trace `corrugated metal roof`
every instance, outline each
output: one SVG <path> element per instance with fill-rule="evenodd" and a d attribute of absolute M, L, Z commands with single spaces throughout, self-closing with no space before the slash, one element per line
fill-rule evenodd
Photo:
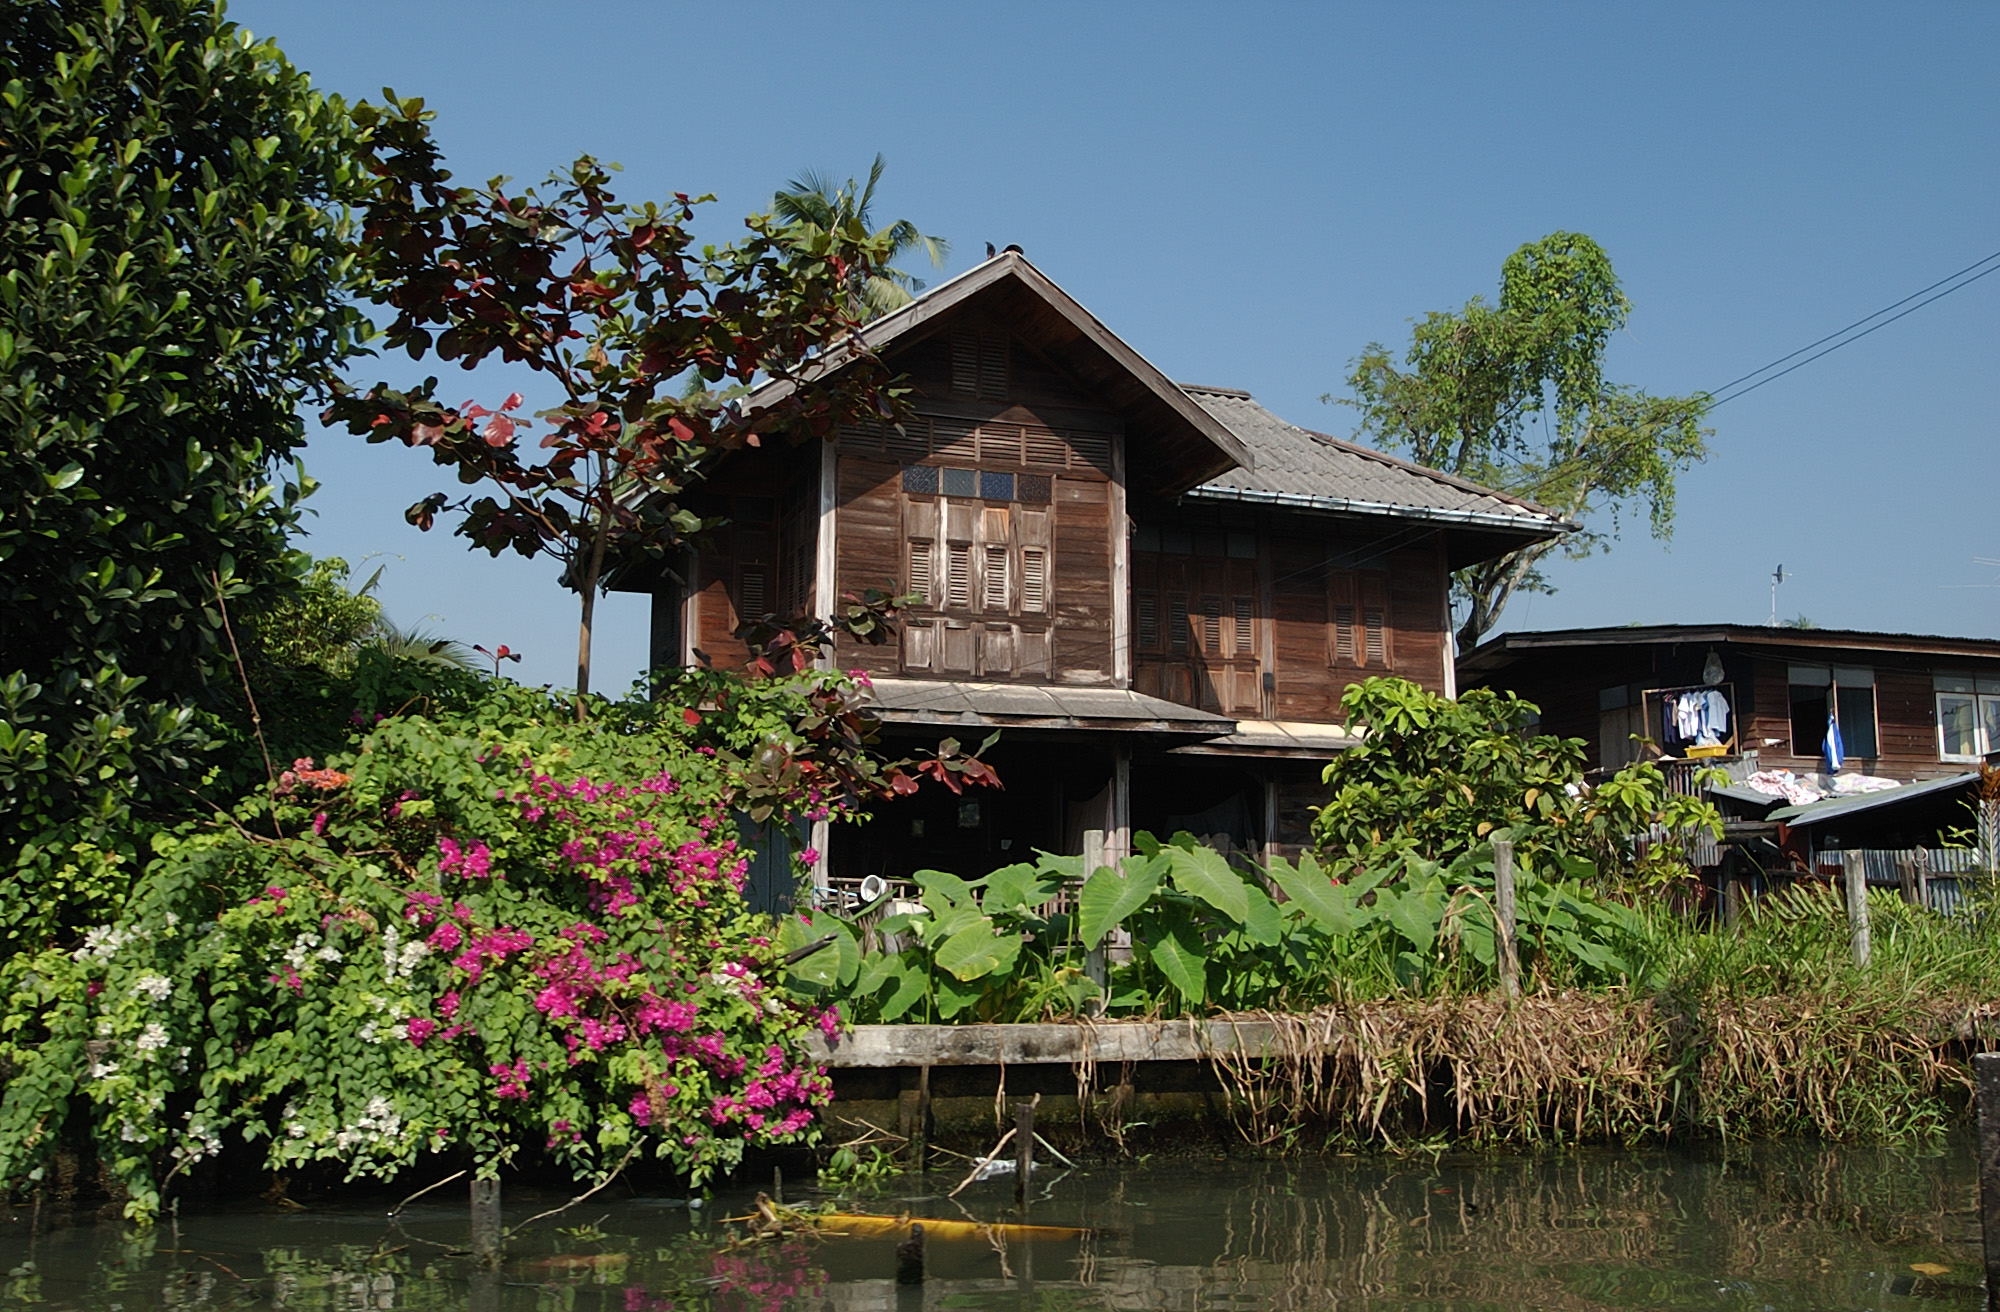
<path fill-rule="evenodd" d="M 1811 826 L 1837 817 L 1848 816 L 1910 801 L 1953 789 L 1963 789 L 1977 782 L 1979 774 L 1972 772 L 1907 784 L 1899 787 L 1845 797 L 1829 798 L 1803 805 L 1787 806 L 1771 812 L 1766 818 L 1796 827 Z"/>
<path fill-rule="evenodd" d="M 878 678 L 872 681 L 871 708 L 884 722 L 934 725 L 1068 729 L 1097 728 L 1204 737 L 1231 733 L 1237 724 L 1229 718 L 1121 688 L 1050 685 L 1021 685 L 949 680 Z"/>
<path fill-rule="evenodd" d="M 1197 487 L 1187 495 L 1207 499 L 1260 502 L 1353 513 L 1440 520 L 1553 534 L 1575 527 L 1542 507 L 1285 421 L 1255 401 L 1249 393 L 1232 389 L 1182 384 L 1183 390 L 1241 440 L 1252 455 L 1252 467 L 1235 469 Z"/>

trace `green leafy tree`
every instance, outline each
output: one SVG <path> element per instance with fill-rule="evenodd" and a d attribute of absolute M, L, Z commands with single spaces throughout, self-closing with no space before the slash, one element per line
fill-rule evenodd
<path fill-rule="evenodd" d="M 579 598 L 578 707 L 589 690 L 594 603 L 608 564 L 660 555 L 707 526 L 677 501 L 714 453 L 779 431 L 823 437 L 846 418 L 895 416 L 884 370 L 867 359 L 823 377 L 803 377 L 801 368 L 830 349 L 857 350 L 845 289 L 884 266 L 893 241 L 850 218 L 829 228 L 752 215 L 745 239 L 727 246 L 698 246 L 690 225 L 699 201 L 680 193 L 668 205 L 619 203 L 605 167 L 585 156 L 541 191 L 453 185 L 433 141 L 422 101 L 391 99 L 386 107 L 358 107 L 377 184 L 366 204 L 362 262 L 377 281 L 375 297 L 394 314 L 384 339 L 418 360 L 430 354 L 470 369 L 490 358 L 537 373 L 561 395 L 559 403 L 529 419 L 519 391 L 493 406 L 442 404 L 432 377 L 400 391 L 381 383 L 365 393 L 344 392 L 324 414 L 356 434 L 424 449 L 462 485 L 490 487 L 488 495 L 434 493 L 407 511 L 411 524 L 426 530 L 447 510 L 458 517 L 457 532 L 488 552 L 554 557 Z M 713 384 L 743 385 L 761 377 L 799 381 L 783 402 L 751 413 Z M 521 438 L 538 423 L 546 426 L 537 443 Z"/>
<path fill-rule="evenodd" d="M 849 281 L 849 312 L 864 320 L 877 318 L 909 303 L 925 286 L 923 281 L 887 263 L 920 252 L 935 269 L 942 270 L 951 248 L 945 239 L 924 234 L 910 221 L 903 218 L 877 230 L 873 228 L 872 206 L 876 188 L 887 166 L 883 156 L 877 153 L 864 186 L 850 178 L 840 184 L 829 175 L 806 169 L 773 198 L 773 211 L 779 218 L 831 232 L 856 224 L 886 244 L 887 251 L 882 268 L 855 271 Z"/>
<path fill-rule="evenodd" d="M 1539 709 L 1514 694 L 1476 688 L 1450 699 L 1401 678 L 1372 678 L 1349 687 L 1343 698 L 1348 723 L 1366 728 L 1362 742 L 1337 756 L 1322 773 L 1332 793 L 1314 819 L 1313 834 L 1321 857 L 1339 868 L 1382 870 L 1411 855 L 1444 866 L 1502 836 L 1513 841 L 1524 877 L 1587 877 L 1643 883 L 1686 876 L 1688 868 L 1673 843 L 1638 843 L 1656 834 L 1720 833 L 1720 815 L 1704 800 L 1670 793 L 1663 773 L 1652 762 L 1636 762 L 1590 787 L 1584 785 L 1584 740 L 1532 733 Z"/>
<path fill-rule="evenodd" d="M 1604 250 L 1582 233 L 1557 232 L 1522 247 L 1505 261 L 1498 305 L 1476 296 L 1459 311 L 1432 312 L 1416 325 L 1401 366 L 1380 343 L 1371 344 L 1356 361 L 1348 380 L 1363 435 L 1422 464 L 1537 503 L 1584 527 L 1563 537 L 1532 544 L 1457 572 L 1454 591 L 1464 617 L 1457 634 L 1460 650 L 1470 649 L 1489 631 L 1517 590 L 1548 591 L 1541 564 L 1558 547 L 1574 558 L 1603 549 L 1618 536 L 1622 519 L 1643 506 L 1653 537 L 1665 540 L 1674 525 L 1676 476 L 1706 456 L 1708 394 L 1661 398 L 1605 379 L 1604 358 L 1609 341 L 1631 310 Z"/>
<path fill-rule="evenodd" d="M 180 805 L 231 684 L 223 601 L 248 603 L 288 583 L 300 566 L 285 540 L 308 480 L 273 472 L 304 439 L 295 409 L 355 353 L 367 325 L 349 300 L 357 285 L 343 209 L 362 181 L 351 131 L 339 101 L 319 96 L 271 43 L 253 43 L 208 0 L 0 0 L 0 576 L 0 908 L 0 939 L 51 930 L 71 904 L 110 897 L 133 853 L 129 817 Z"/>

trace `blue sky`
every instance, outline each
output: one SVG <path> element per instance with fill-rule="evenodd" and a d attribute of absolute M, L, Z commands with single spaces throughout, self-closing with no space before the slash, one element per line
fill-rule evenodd
<path fill-rule="evenodd" d="M 953 240 L 952 273 L 1010 241 L 1173 378 L 1246 388 L 1294 423 L 1347 435 L 1351 413 L 1321 402 L 1371 339 L 1401 345 L 1412 317 L 1494 292 L 1505 255 L 1556 228 L 1586 231 L 1608 250 L 1636 309 L 1611 351 L 1611 376 L 1659 393 L 1715 388 L 2000 248 L 2000 5 L 926 5 L 242 0 L 231 17 L 276 40 L 324 88 L 357 99 L 388 85 L 437 109 L 437 134 L 460 177 L 534 179 L 583 151 L 622 163 L 627 197 L 715 192 L 705 224 L 719 240 L 801 168 L 860 174 L 878 149 L 890 162 L 877 210 Z M 1610 554 L 1554 566 L 1557 594 L 1516 600 L 1501 628 L 1766 619 L 1772 567 L 1788 569 L 1779 609 L 1826 626 L 2000 637 L 2000 565 L 1995 516 L 2000 276 L 1991 277 L 1716 411 L 1713 459 L 1682 479 L 1678 531 L 1666 547 L 1631 529 Z M 441 484 L 422 456 L 329 432 L 312 440 L 313 551 L 388 565 L 382 591 L 396 619 L 528 654 L 520 678 L 570 682 L 576 606 L 545 564 L 473 556 L 441 530 L 423 536 L 403 523 L 401 509 Z M 616 594 L 601 605 L 596 686 L 621 688 L 644 662 L 645 602 Z M 398 382 L 417 370 L 398 357 L 356 371 Z M 466 385 L 488 400 L 513 384 L 498 377 Z"/>

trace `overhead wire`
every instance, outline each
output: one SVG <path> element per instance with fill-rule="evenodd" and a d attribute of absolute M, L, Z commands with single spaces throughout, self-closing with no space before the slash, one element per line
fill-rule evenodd
<path fill-rule="evenodd" d="M 1715 389 L 1710 409 L 1742 396 L 1894 322 L 1987 276 L 2000 271 L 1999 250 L 1933 283 L 1840 329 Z M 1820 346 L 1825 348 L 1774 373 L 1768 371 Z M 1909 307 L 1885 319 L 1880 317 L 1903 306 Z M 1853 330 L 1878 319 L 1860 333 Z M 1743 387 L 1737 386 L 1754 378 L 1759 381 Z"/>

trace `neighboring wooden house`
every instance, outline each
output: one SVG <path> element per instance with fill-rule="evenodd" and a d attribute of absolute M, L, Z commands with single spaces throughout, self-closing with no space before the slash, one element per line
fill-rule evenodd
<path fill-rule="evenodd" d="M 1732 625 L 1665 625 L 1502 634 L 1458 658 L 1461 683 L 1511 690 L 1540 706 L 1542 730 L 1586 740 L 1591 767 L 1613 769 L 1657 747 L 1673 758 L 1734 761 L 1753 756 L 1756 768 L 1819 772 L 1829 715 L 1837 721 L 1845 751 L 1843 770 L 1912 781 L 1962 774 L 2000 746 L 2000 641 L 1851 631 Z M 1717 690 L 1729 704 L 1732 719 L 1717 752 L 1695 750 L 1668 721 L 1679 697 Z"/>
<path fill-rule="evenodd" d="M 1573 527 L 1534 506 L 1281 421 L 1239 390 L 1175 385 L 1015 251 L 1005 252 L 867 327 L 866 342 L 912 389 L 913 417 L 899 428 L 863 423 L 826 442 L 772 443 L 721 460 L 689 503 L 730 520 L 710 551 L 651 582 L 628 577 L 620 585 L 654 591 L 654 665 L 741 664 L 748 654 L 734 632 L 747 617 L 827 613 L 840 594 L 873 587 L 921 598 L 885 646 L 842 641 L 834 662 L 868 675 L 891 745 L 1006 732 L 990 756 L 1006 786 L 956 797 L 934 787 L 815 844 L 832 879 L 940 868 L 975 875 L 1039 849 L 1075 853 L 1094 829 L 1115 857 L 1137 829 L 1188 830 L 1255 852 L 1305 842 L 1322 763 L 1348 743 L 1339 697 L 1353 680 L 1391 672 L 1448 694 L 1453 690 L 1449 571 Z M 745 402 L 770 405 L 785 385 L 770 385 Z"/>

